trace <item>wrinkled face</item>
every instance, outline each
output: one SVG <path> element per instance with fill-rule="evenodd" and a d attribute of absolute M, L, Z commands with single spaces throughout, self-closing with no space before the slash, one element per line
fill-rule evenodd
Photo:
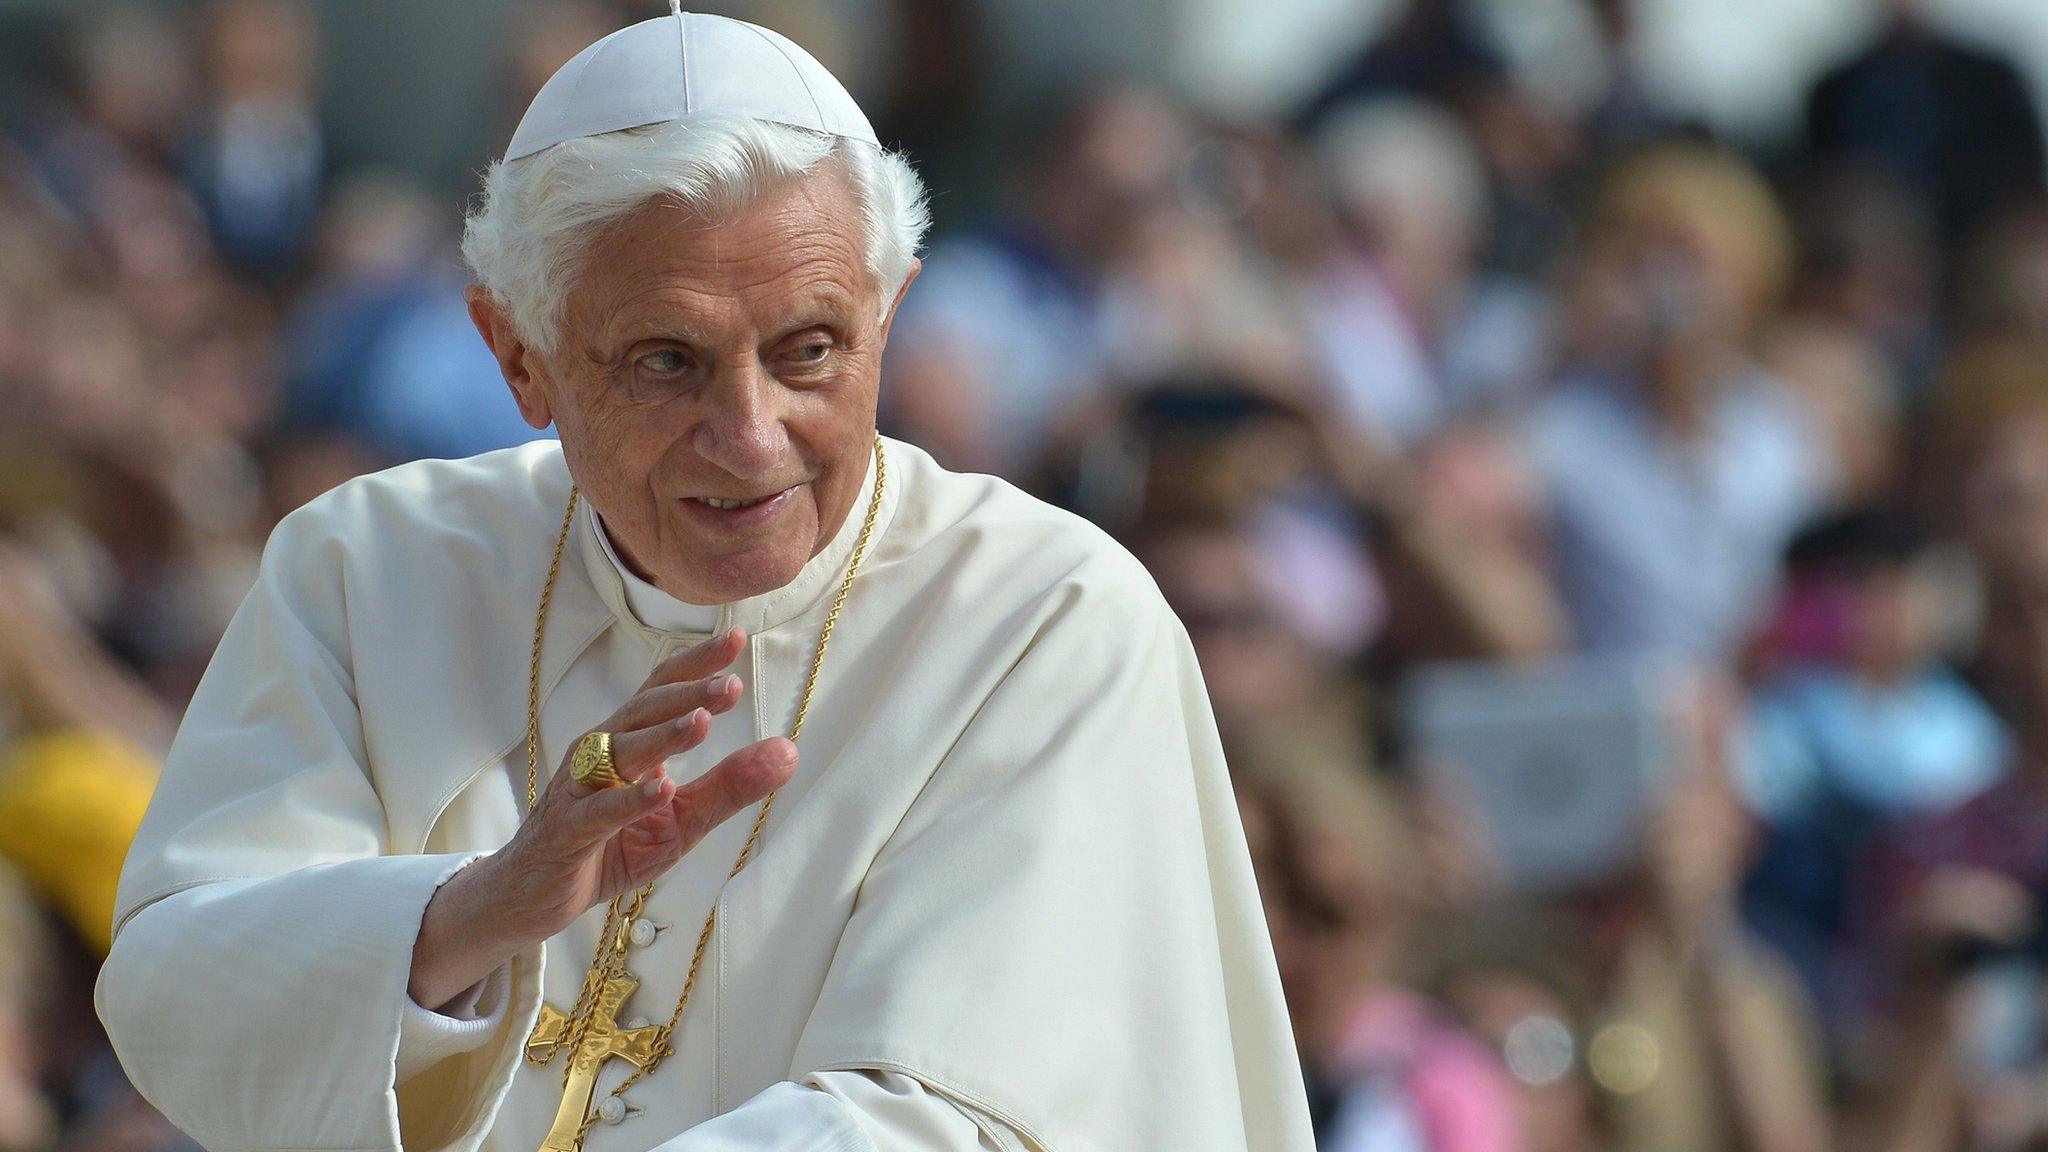
<path fill-rule="evenodd" d="M 849 179 L 833 161 L 810 174 L 773 186 L 740 211 L 715 221 L 671 201 L 654 201 L 615 223 L 583 254 L 565 305 L 557 349 L 544 355 L 521 346 L 489 296 L 472 291 L 472 313 L 494 349 L 530 423 L 556 425 L 569 466 L 627 564 L 656 586 L 688 603 L 723 603 L 789 584 L 848 516 L 870 463 L 887 306 L 867 269 L 859 208 Z"/>

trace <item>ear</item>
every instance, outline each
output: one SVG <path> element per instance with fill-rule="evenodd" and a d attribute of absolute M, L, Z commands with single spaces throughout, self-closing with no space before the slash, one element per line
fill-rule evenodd
<path fill-rule="evenodd" d="M 471 284 L 465 294 L 470 318 L 497 361 L 525 421 L 536 429 L 545 429 L 554 421 L 547 396 L 531 369 L 534 353 L 516 332 L 509 315 L 483 285 Z"/>
<path fill-rule="evenodd" d="M 895 317 L 898 313 L 900 306 L 912 283 L 916 280 L 922 269 L 922 259 L 913 258 L 912 265 L 896 295 L 890 304 L 884 318 L 881 333 L 881 343 L 886 345 Z"/>

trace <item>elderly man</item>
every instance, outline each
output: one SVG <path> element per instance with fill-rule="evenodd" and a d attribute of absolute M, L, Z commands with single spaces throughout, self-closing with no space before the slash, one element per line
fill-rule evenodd
<path fill-rule="evenodd" d="M 527 420 L 561 441 L 402 467 L 345 484 L 285 519 L 190 708 L 125 873 L 97 1005 L 141 1092 L 209 1149 L 958 1150 L 1308 1152 L 1307 1111 L 1248 855 L 1187 637 L 1136 562 L 1092 528 L 986 477 L 953 474 L 874 431 L 880 358 L 925 224 L 920 185 L 833 78 L 795 44 L 750 24 L 678 12 L 613 33 L 572 60 L 537 95 L 467 227 L 472 313 Z"/>

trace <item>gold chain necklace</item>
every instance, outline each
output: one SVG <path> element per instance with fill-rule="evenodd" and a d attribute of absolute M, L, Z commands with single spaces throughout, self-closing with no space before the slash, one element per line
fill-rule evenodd
<path fill-rule="evenodd" d="M 669 1020 L 651 1031 L 638 1042 L 598 1053 L 595 1064 L 576 1057 L 595 1030 L 612 1039 L 621 1033 L 610 1017 L 624 997 L 617 990 L 634 986 L 625 961 L 631 926 L 639 917 L 655 884 L 651 881 L 632 894 L 621 893 L 611 899 L 594 956 L 574 1007 L 565 1015 L 543 1005 L 543 1018 L 527 1043 L 526 1058 L 537 1066 L 545 1066 L 559 1050 L 572 1053 L 564 1069 L 565 1115 L 573 1096 L 569 1082 L 580 1064 L 593 1083 L 596 1065 L 611 1054 L 632 1057 L 636 1069 L 608 1094 L 607 1100 L 619 1097 L 675 1051 L 668 1043 L 688 1004 L 715 921 L 717 906 L 715 900 L 703 923 L 680 995 Z M 886 462 L 879 434 L 874 440 L 875 485 L 845 574 L 824 621 L 788 736 L 795 741 L 802 731 L 829 643 L 870 541 L 886 485 Z M 527 754 L 527 816 L 537 807 L 541 646 L 546 621 L 581 489 L 573 483 L 537 612 L 532 649 L 525 742 Z M 571 1137 L 560 1121 L 547 1146 L 580 1147 L 584 1135 L 603 1113 L 587 1107 L 588 1094 L 573 1110 L 582 1114 Z M 765 796 L 754 825 L 726 879 L 737 876 L 750 858 L 778 793 Z"/>

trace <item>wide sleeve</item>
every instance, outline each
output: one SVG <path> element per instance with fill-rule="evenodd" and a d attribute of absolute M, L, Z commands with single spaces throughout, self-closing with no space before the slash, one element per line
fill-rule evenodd
<path fill-rule="evenodd" d="M 795 1074 L 840 1068 L 892 1068 L 1005 1124 L 1038 1152 L 1107 1152 L 1167 1147 L 1187 1152 L 1311 1152 L 1306 1098 L 1268 935 L 1214 725 L 1189 641 L 1135 561 L 1126 568 L 1065 588 L 1032 622 L 1028 646 L 956 740 L 871 865 L 793 1060 Z"/>
<path fill-rule="evenodd" d="M 928 1089 L 916 1079 L 896 1072 L 864 1069 L 819 1072 L 799 1082 L 780 1081 L 731 1110 L 659 1145 L 658 1152 L 1019 1152 L 1017 1137 L 998 1123 Z"/>
<path fill-rule="evenodd" d="M 95 1005 L 124 1068 L 140 1093 L 210 1152 L 268 1149 L 474 1148 L 516 1067 L 518 1010 L 506 1013 L 492 1040 L 429 1068 L 398 1088 L 397 1059 L 412 953 L 424 910 L 436 887 L 479 854 L 396 855 L 368 765 L 352 674 L 342 534 L 327 527 L 317 501 L 281 522 L 266 550 L 256 583 L 234 616 L 184 718 L 122 876 L 113 945 L 95 988 Z M 538 1002 L 538 945 L 512 960 L 509 997 L 515 1006 Z"/>

